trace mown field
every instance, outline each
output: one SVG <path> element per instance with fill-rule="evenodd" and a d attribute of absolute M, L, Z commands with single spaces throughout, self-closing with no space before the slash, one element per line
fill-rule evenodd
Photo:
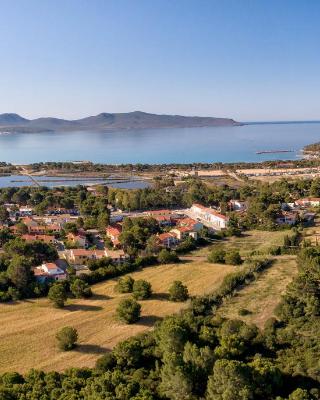
<path fill-rule="evenodd" d="M 47 299 L 26 300 L 12 304 L 0 304 L 0 372 L 11 371 L 26 372 L 32 368 L 61 371 L 71 367 L 93 366 L 97 358 L 103 353 L 109 350 L 119 342 L 131 336 L 152 328 L 154 322 L 166 315 L 174 313 L 185 307 L 187 303 L 175 303 L 168 301 L 167 293 L 169 285 L 175 280 L 180 280 L 188 286 L 191 295 L 197 295 L 212 291 L 220 285 L 224 276 L 236 268 L 231 266 L 210 264 L 201 259 L 194 258 L 180 264 L 149 267 L 131 274 L 135 279 L 145 279 L 151 282 L 154 294 L 150 300 L 141 301 L 142 307 L 142 318 L 137 324 L 127 325 L 118 322 L 115 317 L 115 310 L 120 299 L 129 295 L 120 295 L 114 292 L 115 280 L 108 281 L 94 286 L 93 290 L 95 295 L 92 299 L 69 300 L 66 307 L 61 310 L 53 308 Z M 75 326 L 79 334 L 79 345 L 76 350 L 69 352 L 61 352 L 56 348 L 55 334 L 62 326 Z"/>
<path fill-rule="evenodd" d="M 274 259 L 272 266 L 261 274 L 256 281 L 245 287 L 223 305 L 219 310 L 219 315 L 230 318 L 242 319 L 247 322 L 254 323 L 262 329 L 266 320 L 274 315 L 274 310 L 286 288 L 297 272 L 295 256 L 282 256 L 272 257 L 269 253 L 269 249 L 283 244 L 284 236 L 290 234 L 289 230 L 277 231 L 269 231 L 253 230 L 244 233 L 242 237 L 233 237 L 225 241 L 215 243 L 211 247 L 222 247 L 227 251 L 230 249 L 237 249 L 243 258 L 253 255 L 259 255 Z M 205 259 L 206 255 L 210 250 L 210 246 L 194 253 L 194 257 Z M 246 309 L 251 313 L 243 317 L 239 313 L 239 309 Z"/>
<path fill-rule="evenodd" d="M 281 298 L 288 284 L 297 273 L 297 268 L 295 256 L 289 256 L 285 255 L 276 257 L 272 266 L 258 276 L 258 278 L 249 285 L 240 290 L 235 296 L 226 301 L 218 311 L 218 315 L 233 319 L 242 319 L 246 322 L 253 323 L 263 330 L 265 322 L 274 315 L 274 311 Z M 247 310 L 249 314 L 244 316 L 238 312 L 243 309 Z"/>
<path fill-rule="evenodd" d="M 212 248 L 217 246 L 222 247 L 227 250 L 230 249 L 236 249 L 240 251 L 241 256 L 246 257 L 251 255 L 254 251 L 255 255 L 267 255 L 270 248 L 274 246 L 278 246 L 283 245 L 283 241 L 285 236 L 289 234 L 290 236 L 290 231 L 286 230 L 280 231 L 272 231 L 253 230 L 245 232 L 241 237 L 234 237 L 221 241 L 216 241 L 211 247 Z M 206 256 L 210 250 L 210 247 L 205 247 L 204 248 L 193 253 L 196 256 Z"/>

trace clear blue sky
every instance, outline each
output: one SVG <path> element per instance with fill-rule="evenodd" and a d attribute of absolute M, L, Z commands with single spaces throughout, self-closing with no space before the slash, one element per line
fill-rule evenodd
<path fill-rule="evenodd" d="M 159 113 L 231 117 L 241 121 L 258 120 L 287 120 L 320 119 L 320 1 L 316 0 L 85 0 L 0 0 L 0 112 L 16 112 L 26 117 L 53 116 L 75 118 L 105 112 L 124 112 L 136 110 Z"/>

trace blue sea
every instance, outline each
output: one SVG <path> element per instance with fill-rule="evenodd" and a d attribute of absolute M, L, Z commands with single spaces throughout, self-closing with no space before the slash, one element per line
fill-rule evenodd
<path fill-rule="evenodd" d="M 259 161 L 277 159 L 297 159 L 303 146 L 320 140 L 320 122 L 315 123 L 253 124 L 231 127 L 190 128 L 176 129 L 154 129 L 101 132 L 68 132 L 15 134 L 0 135 L 0 161 L 15 163 L 31 163 L 45 161 L 61 161 L 88 160 L 94 162 L 113 164 L 132 163 L 174 163 Z M 284 153 L 259 155 L 255 153 L 267 150 L 293 150 L 293 153 Z"/>

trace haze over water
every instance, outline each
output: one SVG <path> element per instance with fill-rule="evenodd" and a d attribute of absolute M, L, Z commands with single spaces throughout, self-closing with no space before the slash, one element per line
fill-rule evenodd
<path fill-rule="evenodd" d="M 289 124 L 257 124 L 232 127 L 171 129 L 153 129 L 105 132 L 68 132 L 16 134 L 0 135 L 0 161 L 15 163 L 31 163 L 45 161 L 61 161 L 88 160 L 94 162 L 111 164 L 134 163 L 173 163 L 216 162 L 259 161 L 277 159 L 297 159 L 298 153 L 304 145 L 320 141 L 320 123 L 291 123 Z M 294 153 L 285 153 L 257 155 L 256 151 L 266 151 L 269 150 L 294 150 Z"/>

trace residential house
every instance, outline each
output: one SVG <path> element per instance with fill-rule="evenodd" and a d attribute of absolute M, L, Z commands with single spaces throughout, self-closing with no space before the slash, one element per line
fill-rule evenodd
<path fill-rule="evenodd" d="M 30 217 L 26 217 L 21 220 L 27 227 L 30 234 L 37 234 L 39 235 L 48 233 L 48 232 L 57 234 L 61 232 L 61 226 L 56 224 L 47 224 L 41 219 L 36 220 L 36 219 Z"/>
<path fill-rule="evenodd" d="M 130 257 L 121 249 L 115 250 L 110 250 L 108 249 L 104 251 L 105 253 L 105 257 L 109 258 L 114 262 L 120 264 L 121 264 L 128 261 Z"/>
<path fill-rule="evenodd" d="M 293 225 L 297 223 L 298 221 L 298 214 L 293 212 L 283 211 L 276 217 L 276 223 L 280 225 L 285 225 L 283 224 L 289 225 Z"/>
<path fill-rule="evenodd" d="M 173 225 L 173 218 L 172 211 L 167 209 L 162 209 L 164 210 L 156 210 L 146 211 L 144 214 L 155 219 L 158 223 L 160 227 L 170 226 Z"/>
<path fill-rule="evenodd" d="M 114 247 L 118 247 L 120 246 L 120 242 L 119 237 L 122 231 L 122 226 L 119 224 L 112 224 L 114 225 L 109 225 L 106 229 L 106 235 L 112 242 Z"/>
<path fill-rule="evenodd" d="M 187 217 L 185 218 L 177 219 L 176 222 L 177 226 L 184 227 L 182 226 L 190 228 L 190 230 L 198 232 L 202 229 L 204 225 L 201 222 L 191 218 Z"/>
<path fill-rule="evenodd" d="M 166 232 L 158 235 L 157 236 L 158 241 L 160 245 L 167 248 L 171 248 L 175 246 L 179 241 L 176 235 L 176 234 L 170 232 Z"/>
<path fill-rule="evenodd" d="M 300 206 L 307 207 L 316 207 L 320 206 L 320 198 L 313 197 L 309 197 L 307 198 L 303 198 L 296 201 L 295 200 L 295 204 Z"/>
<path fill-rule="evenodd" d="M 32 216 L 33 212 L 33 208 L 29 207 L 20 207 L 19 210 L 19 215 L 22 217 L 28 216 Z"/>
<path fill-rule="evenodd" d="M 100 250 L 78 249 L 70 249 L 72 250 L 65 251 L 64 255 L 67 260 L 72 264 L 83 264 L 90 260 L 98 260 L 104 258 L 111 258 L 113 262 L 118 263 L 122 263 L 128 260 L 129 256 L 125 254 L 123 250 Z"/>
<path fill-rule="evenodd" d="M 28 242 L 39 241 L 40 241 L 47 244 L 51 244 L 53 245 L 56 241 L 54 236 L 42 234 L 36 235 L 38 234 L 33 235 L 29 234 L 25 234 L 21 236 L 21 238 Z"/>
<path fill-rule="evenodd" d="M 297 205 L 293 202 L 283 202 L 281 205 L 281 209 L 284 211 L 290 211 L 294 210 L 299 209 L 299 206 Z"/>
<path fill-rule="evenodd" d="M 64 255 L 67 260 L 72 264 L 82 264 L 90 260 L 98 259 L 97 258 L 95 252 L 95 250 L 81 249 L 73 249 L 65 251 Z"/>
<path fill-rule="evenodd" d="M 238 200 L 230 200 L 228 203 L 230 211 L 234 211 L 241 212 L 246 211 L 247 207 L 247 206 L 246 202 Z"/>
<path fill-rule="evenodd" d="M 67 235 L 67 240 L 73 245 L 79 248 L 84 248 L 84 249 L 88 248 L 89 244 L 87 237 L 85 233 L 81 231 L 77 231 L 79 232 L 75 234 L 71 232 L 70 231 Z"/>
<path fill-rule="evenodd" d="M 178 240 L 178 241 L 182 241 L 183 240 L 189 236 L 194 238 L 196 240 L 198 237 L 198 232 L 187 226 L 178 226 L 171 230 L 170 229 L 170 233 L 174 234 Z"/>
<path fill-rule="evenodd" d="M 58 281 L 65 280 L 67 277 L 66 271 L 57 263 L 59 262 L 44 262 L 43 264 L 37 267 L 33 268 L 33 272 L 36 280 L 40 282 L 44 282 L 49 279 L 52 280 Z"/>

